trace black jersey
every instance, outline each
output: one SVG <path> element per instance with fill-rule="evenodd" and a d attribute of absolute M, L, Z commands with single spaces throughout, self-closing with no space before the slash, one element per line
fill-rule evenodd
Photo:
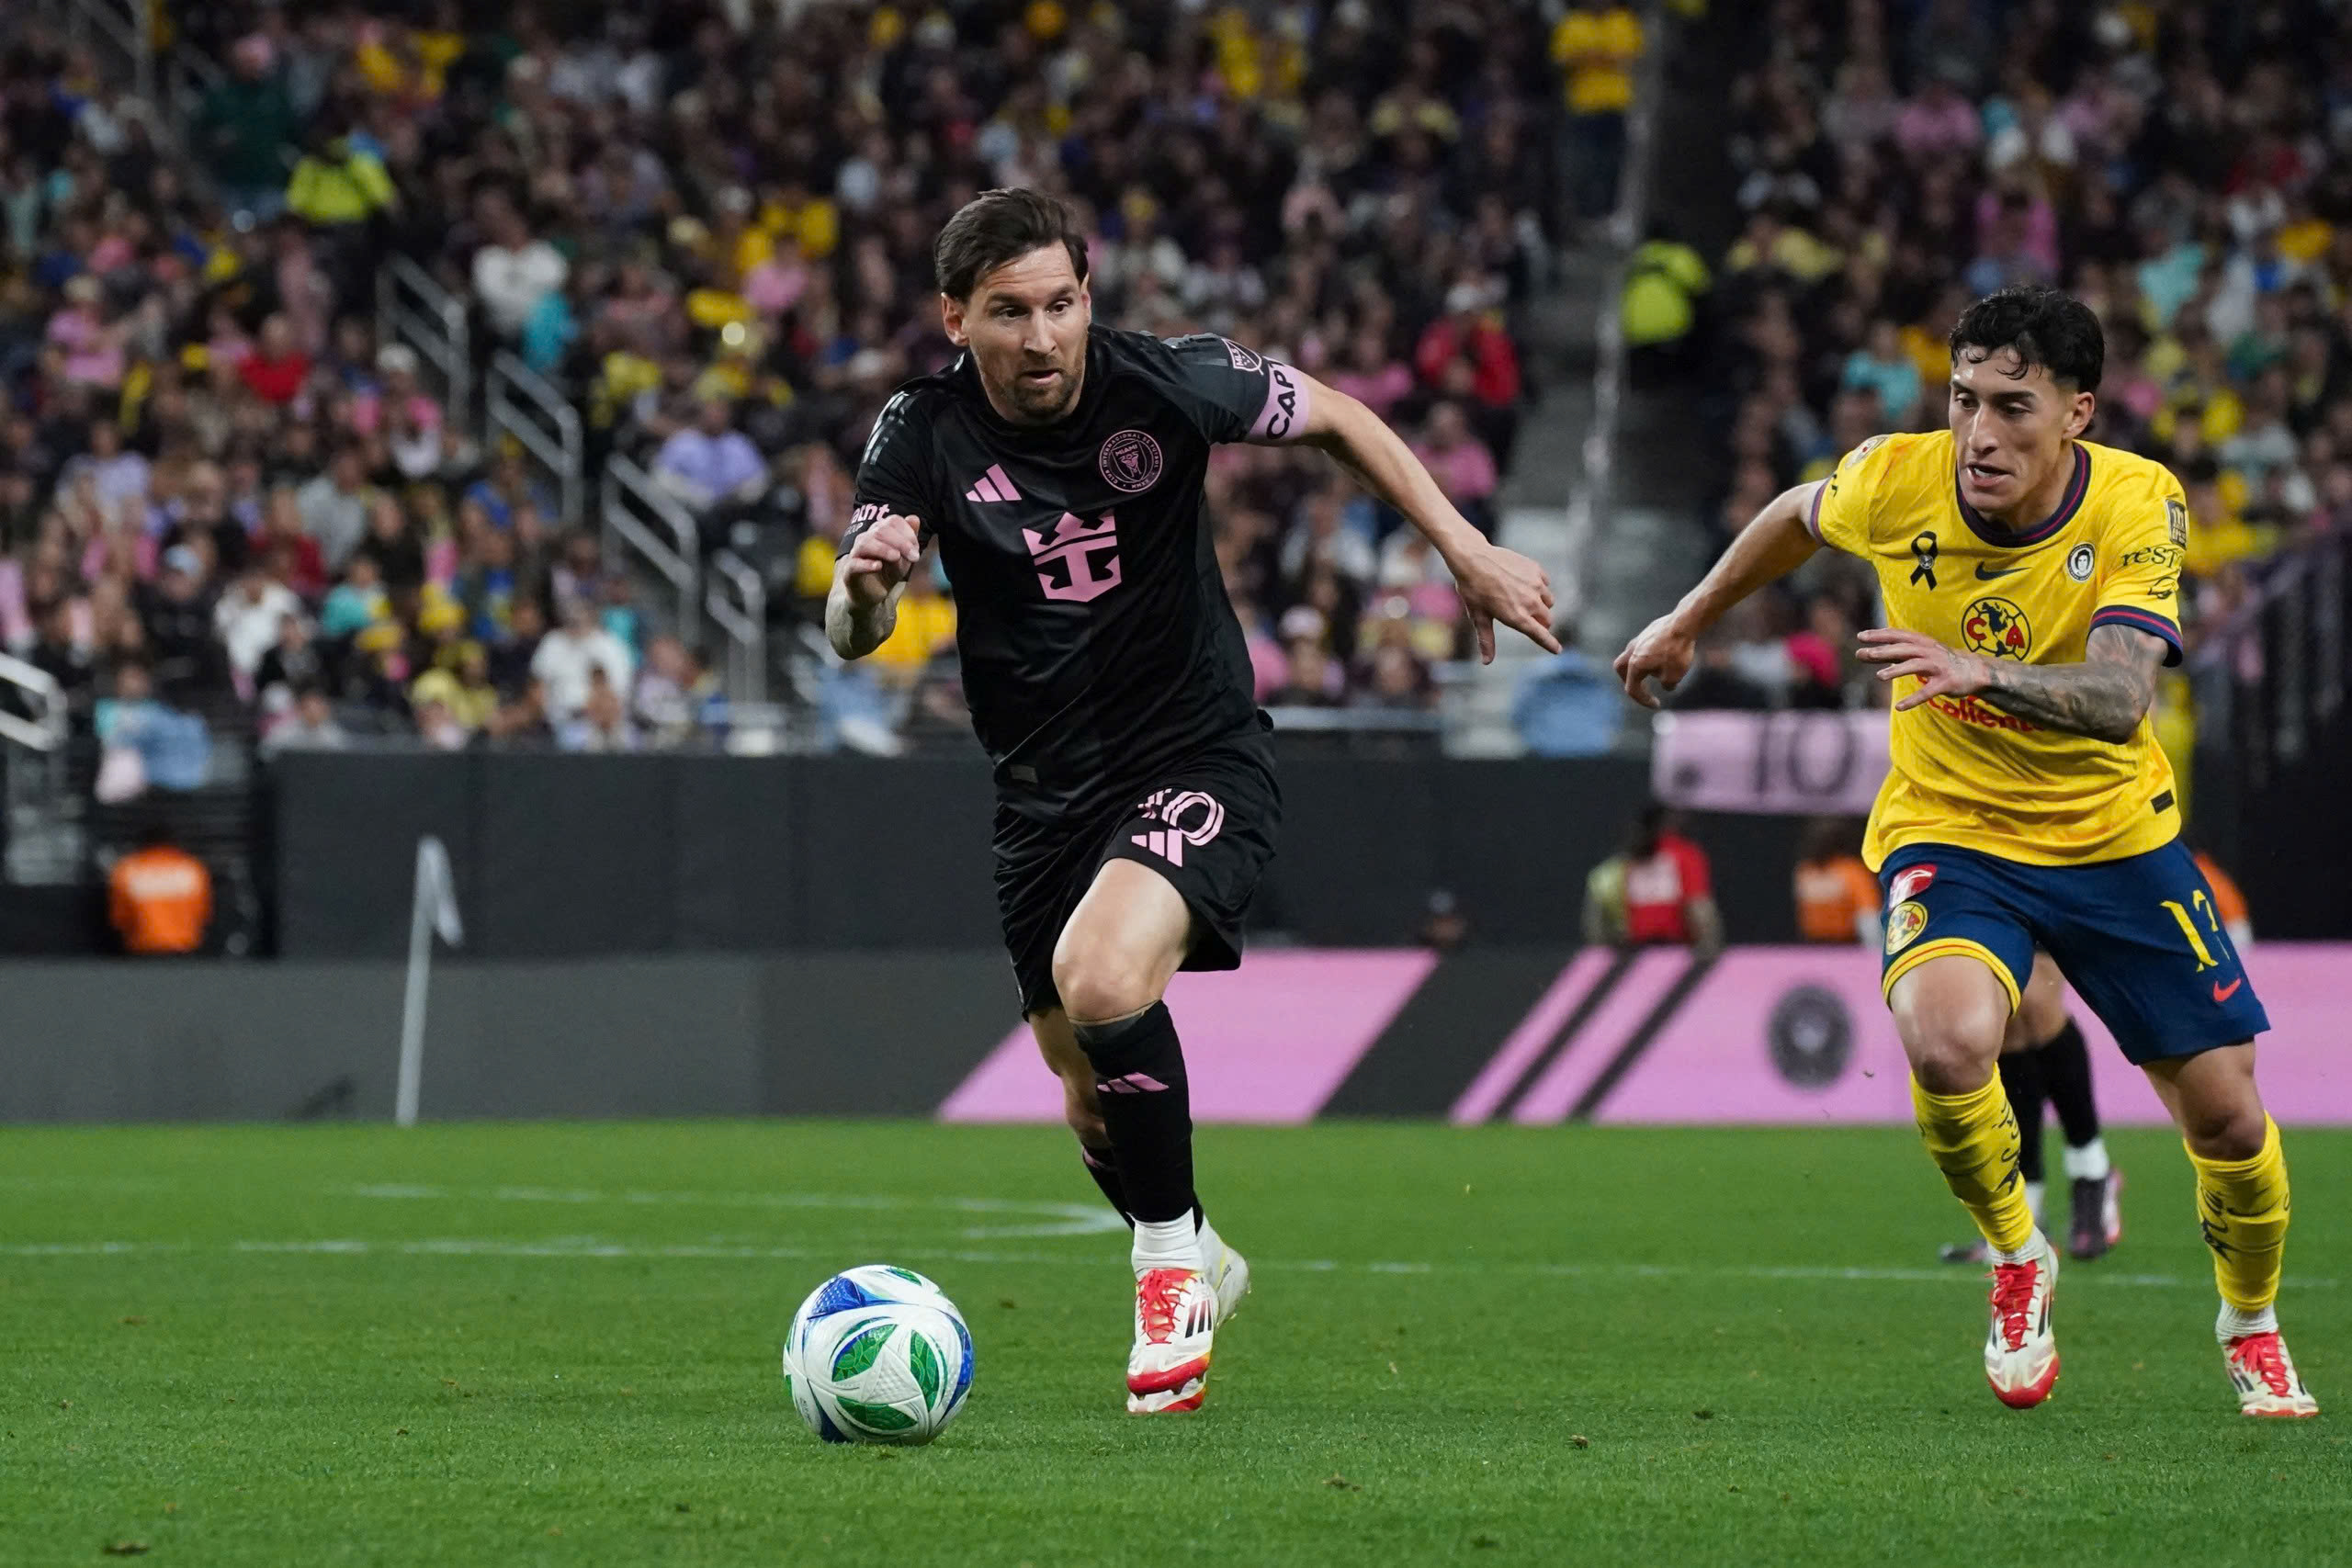
<path fill-rule="evenodd" d="M 1211 444 L 1296 439 L 1305 430 L 1307 389 L 1297 372 L 1214 334 L 1171 340 L 1097 327 L 1091 332 L 1080 402 L 1066 419 L 1034 428 L 1004 422 L 988 402 L 968 353 L 940 374 L 907 383 L 879 414 L 859 468 L 852 526 L 841 548 L 887 513 L 916 516 L 926 542 L 935 536 L 956 603 L 963 684 L 978 739 L 993 761 L 1000 799 L 1021 815 L 1039 821 L 1102 807 L 1180 757 L 1260 725 L 1245 640 L 1224 590 L 1203 498 Z"/>

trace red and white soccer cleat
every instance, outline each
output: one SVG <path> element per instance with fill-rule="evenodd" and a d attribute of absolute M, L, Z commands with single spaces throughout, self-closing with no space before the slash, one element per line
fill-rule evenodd
<path fill-rule="evenodd" d="M 2225 1364 L 2245 1416 L 2259 1417 L 2307 1417 L 2318 1415 L 2317 1402 L 2304 1387 L 2278 1332 L 2274 1331 L 2233 1337 L 2223 1347 Z"/>
<path fill-rule="evenodd" d="M 1193 1269 L 1157 1269 L 1147 1270 L 1136 1281 L 1135 1337 L 1127 1371 L 1127 1412 L 1138 1415 L 1183 1412 L 1198 1409 L 1204 1402 L 1217 1311 L 1217 1297 L 1208 1275 Z"/>
<path fill-rule="evenodd" d="M 1245 1258 L 1219 1238 L 1214 1256 L 1204 1258 L 1216 1295 L 1217 1325 L 1222 1327 L 1234 1317 L 1251 1287 L 1250 1270 Z"/>
<path fill-rule="evenodd" d="M 1994 1263 L 1989 1334 L 1984 1353 L 1986 1378 L 1997 1398 L 2012 1408 L 2029 1408 L 2047 1399 L 2059 1374 L 2060 1363 L 2051 1323 L 2051 1301 L 2058 1268 L 2056 1252 L 2038 1229 L 2033 1235 L 2033 1250 L 2017 1263 Z"/>

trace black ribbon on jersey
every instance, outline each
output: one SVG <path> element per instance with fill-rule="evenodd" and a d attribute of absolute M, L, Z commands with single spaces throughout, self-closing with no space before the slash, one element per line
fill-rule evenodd
<path fill-rule="evenodd" d="M 1939 549 L 1937 536 L 1933 531 L 1923 531 L 1909 543 L 1916 563 L 1909 579 L 1910 583 L 1918 584 L 1924 578 L 1927 587 L 1932 590 L 1938 586 L 1935 575 L 1935 565 Z"/>

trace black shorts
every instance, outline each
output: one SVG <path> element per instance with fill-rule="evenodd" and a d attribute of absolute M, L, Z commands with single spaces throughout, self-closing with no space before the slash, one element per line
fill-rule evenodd
<path fill-rule="evenodd" d="M 1217 743 L 1168 767 L 1134 802 L 1084 818 L 1079 825 L 1035 823 L 1000 807 L 996 826 L 996 884 L 1002 924 L 1024 1015 L 1061 1005 L 1052 976 L 1053 953 L 1064 927 L 1106 862 L 1125 858 L 1148 865 L 1175 886 L 1193 913 L 1193 931 L 1184 970 L 1223 970 L 1238 967 L 1243 948 L 1243 915 L 1274 849 L 1282 806 L 1269 744 L 1263 737 L 1245 735 Z"/>

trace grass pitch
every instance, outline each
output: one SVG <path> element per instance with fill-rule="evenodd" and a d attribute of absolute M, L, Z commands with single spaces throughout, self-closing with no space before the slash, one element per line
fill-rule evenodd
<path fill-rule="evenodd" d="M 2209 1330 L 2214 1303 L 2177 1143 L 2154 1134 L 2112 1139 L 2131 1179 L 2124 1248 L 2063 1275 L 2056 1309 L 2065 1371 L 2049 1405 L 2005 1412 L 1981 1381 L 1982 1286 L 1931 1257 L 1964 1224 L 1906 1131 L 1593 1131 L 1348 1125 L 1203 1133 L 1203 1187 L 1224 1231 L 1255 1260 L 1257 1292 L 1220 1342 L 1209 1407 L 1196 1417 L 1133 1420 L 1119 1401 L 1129 1306 L 1125 1256 L 1060 1131 L 885 1124 L 662 1124 L 0 1131 L 0 1563 L 85 1563 L 140 1546 L 159 1563 L 970 1563 L 1844 1562 L 2295 1563 L 2346 1561 L 2352 1324 L 2352 1135 L 2288 1130 L 2298 1199 L 2283 1316 L 2324 1415 L 2317 1422 L 2254 1424 L 2237 1416 Z M 777 1342 L 798 1299 L 835 1267 L 899 1260 L 938 1278 L 970 1317 L 979 1364 L 968 1409 L 933 1448 L 827 1448 L 798 1426 L 778 1378 Z"/>

